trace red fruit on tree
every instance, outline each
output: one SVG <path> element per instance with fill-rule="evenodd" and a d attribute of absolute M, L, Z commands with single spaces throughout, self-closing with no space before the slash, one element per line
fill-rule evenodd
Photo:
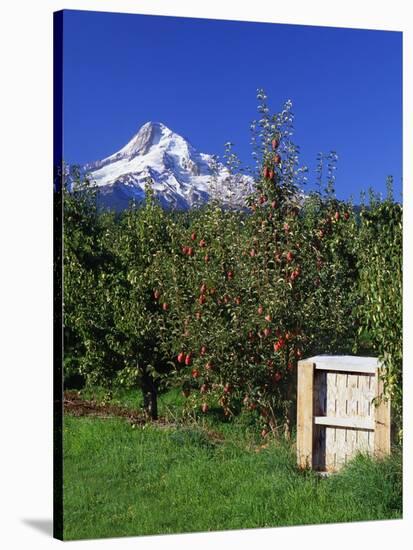
<path fill-rule="evenodd" d="M 258 314 L 261 315 L 263 314 L 263 310 L 264 311 L 262 306 L 260 304 L 257 310 Z"/>
<path fill-rule="evenodd" d="M 265 165 L 263 172 L 263 174 L 264 178 L 268 178 L 269 176 L 269 168 L 266 166 Z"/>
<path fill-rule="evenodd" d="M 193 248 L 192 247 L 188 247 L 187 250 L 187 255 L 189 256 L 193 256 L 194 252 Z"/>
<path fill-rule="evenodd" d="M 273 381 L 276 383 L 280 381 L 282 378 L 282 374 L 278 371 L 274 374 L 273 379 Z"/>
<path fill-rule="evenodd" d="M 295 357 L 298 359 L 300 359 L 302 357 L 302 353 L 300 349 L 296 349 L 294 353 L 295 353 Z"/>
<path fill-rule="evenodd" d="M 233 271 L 229 271 L 228 270 L 227 275 L 228 280 L 234 279 L 233 278 L 234 274 Z"/>
<path fill-rule="evenodd" d="M 198 301 L 200 305 L 204 304 L 206 302 L 206 298 L 205 295 L 201 294 L 203 295 L 200 295 Z"/>
<path fill-rule="evenodd" d="M 350 217 L 349 211 L 348 213 L 347 210 L 344 214 L 345 221 L 346 219 L 347 221 Z"/>
<path fill-rule="evenodd" d="M 187 246 L 183 246 L 181 249 L 183 254 L 187 255 L 188 251 L 188 247 Z"/>
<path fill-rule="evenodd" d="M 279 140 L 276 138 L 274 138 L 271 143 L 272 145 L 273 150 L 276 150 L 278 148 L 279 144 Z"/>
<path fill-rule="evenodd" d="M 207 413 L 209 408 L 207 403 L 202 403 L 201 408 L 201 409 L 203 413 Z"/>
<path fill-rule="evenodd" d="M 339 221 L 340 217 L 340 212 L 338 211 L 336 211 L 334 217 L 335 220 L 338 221 Z"/>
<path fill-rule="evenodd" d="M 279 340 L 278 341 L 274 343 L 274 351 L 276 352 L 283 348 L 285 346 L 285 342 L 284 338 L 279 338 Z"/>
<path fill-rule="evenodd" d="M 198 369 L 192 369 L 191 374 L 193 378 L 197 378 L 199 377 L 199 373 Z"/>
<path fill-rule="evenodd" d="M 206 241 L 203 239 L 202 238 L 199 242 L 199 246 L 202 248 L 206 246 Z"/>
<path fill-rule="evenodd" d="M 169 309 L 169 305 L 167 303 L 163 303 L 162 305 L 162 309 L 165 311 L 167 311 Z"/>
<path fill-rule="evenodd" d="M 189 366 L 190 364 L 191 366 L 192 360 L 192 353 L 188 353 L 185 358 L 185 365 Z"/>
<path fill-rule="evenodd" d="M 177 357 L 177 359 L 178 363 L 182 363 L 185 362 L 186 354 L 184 352 L 180 352 Z"/>
<path fill-rule="evenodd" d="M 209 262 L 209 256 L 207 253 L 204 258 L 204 260 L 206 263 Z"/>
<path fill-rule="evenodd" d="M 271 322 L 272 321 L 272 317 L 268 314 L 265 316 L 265 320 L 268 322 Z"/>
<path fill-rule="evenodd" d="M 255 257 L 256 253 L 255 249 L 251 249 L 250 251 L 250 255 L 251 257 Z"/>
<path fill-rule="evenodd" d="M 191 235 L 191 240 L 194 241 L 195 241 L 197 236 L 195 232 L 194 231 Z"/>
<path fill-rule="evenodd" d="M 263 335 L 266 337 L 268 337 L 270 335 L 271 331 L 271 329 L 269 327 L 265 327 L 263 331 Z"/>
<path fill-rule="evenodd" d="M 293 260 L 294 256 L 292 252 L 290 251 L 289 251 L 286 256 L 287 261 L 290 262 Z"/>
<path fill-rule="evenodd" d="M 298 267 L 291 273 L 290 277 L 290 281 L 293 282 L 301 273 L 301 269 Z"/>
<path fill-rule="evenodd" d="M 274 171 L 272 170 L 269 171 L 268 179 L 273 180 L 274 176 Z"/>

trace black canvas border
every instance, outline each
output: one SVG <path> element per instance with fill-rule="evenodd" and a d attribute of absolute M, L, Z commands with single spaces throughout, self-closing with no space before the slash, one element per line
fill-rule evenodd
<path fill-rule="evenodd" d="M 53 306 L 53 537 L 63 541 L 63 305 L 62 298 L 63 268 L 62 264 L 63 252 L 62 226 L 63 220 L 62 212 L 63 202 L 63 64 L 63 11 L 53 12 L 53 181 Z"/>

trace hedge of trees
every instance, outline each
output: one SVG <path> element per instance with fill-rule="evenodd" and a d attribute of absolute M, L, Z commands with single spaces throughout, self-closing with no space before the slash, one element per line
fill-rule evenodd
<path fill-rule="evenodd" d="M 304 171 L 299 165 L 298 150 L 292 141 L 293 116 L 290 102 L 277 115 L 269 115 L 264 93 L 259 93 L 261 120 L 256 124 L 255 153 L 258 165 L 255 189 L 241 210 L 226 208 L 217 200 L 189 212 L 164 211 L 157 202 L 148 181 L 145 204 L 131 206 L 120 215 L 99 209 L 94 186 L 79 174 L 64 195 L 64 305 L 66 385 L 134 386 L 142 391 L 144 408 L 152 418 L 157 418 L 157 394 L 166 388 L 178 385 L 186 397 L 186 409 L 204 414 L 212 407 L 220 407 L 227 418 L 245 408 L 256 411 L 263 435 L 270 431 L 289 435 L 294 416 L 297 360 L 318 353 L 375 354 L 384 362 L 385 398 L 391 397 L 399 427 L 402 409 L 402 206 L 390 195 L 383 201 L 372 195 L 369 205 L 356 210 L 350 202 L 337 200 L 333 191 L 336 154 L 320 159 L 320 189 L 304 197 L 300 192 Z"/>

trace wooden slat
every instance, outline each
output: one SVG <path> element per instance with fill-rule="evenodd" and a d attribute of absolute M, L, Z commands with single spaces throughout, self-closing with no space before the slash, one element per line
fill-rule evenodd
<path fill-rule="evenodd" d="M 390 421 L 391 423 L 390 413 L 391 409 L 390 404 L 390 398 L 387 401 L 381 400 L 378 405 L 373 407 L 375 410 L 375 424 L 374 447 L 374 452 L 376 456 L 381 457 L 389 454 L 391 449 L 391 430 Z M 380 378 L 379 374 L 379 370 L 377 370 L 376 379 L 377 377 L 377 396 L 381 395 L 383 391 L 383 382 Z"/>
<path fill-rule="evenodd" d="M 337 428 L 326 426 L 325 429 L 326 438 L 325 453 L 325 468 L 327 472 L 335 471 L 336 467 L 336 446 Z"/>
<path fill-rule="evenodd" d="M 374 375 L 360 375 L 360 379 L 359 388 L 360 392 L 359 399 L 358 416 L 365 417 L 369 417 L 374 419 L 374 412 L 373 399 L 376 393 L 376 379 Z"/>
<path fill-rule="evenodd" d="M 358 417 L 343 417 L 321 416 L 316 416 L 314 420 L 316 425 L 321 425 L 335 427 L 352 429 L 369 430 L 374 430 L 375 426 L 374 421 L 368 418 Z"/>
<path fill-rule="evenodd" d="M 351 373 L 356 373 L 375 374 L 376 370 L 379 366 L 379 362 L 377 358 L 371 357 L 347 356 L 340 356 L 318 355 L 305 360 L 315 364 L 317 370 L 344 371 Z"/>
<path fill-rule="evenodd" d="M 316 369 L 319 370 L 337 371 L 342 372 L 342 371 L 346 372 L 368 374 L 374 374 L 376 367 L 370 366 L 349 366 L 345 364 L 341 364 L 337 363 L 336 364 L 318 363 L 316 365 Z"/>
<path fill-rule="evenodd" d="M 306 361 L 299 361 L 297 373 L 298 377 L 297 414 L 297 460 L 300 467 L 305 468 L 313 466 L 313 400 L 314 378 L 314 364 Z"/>

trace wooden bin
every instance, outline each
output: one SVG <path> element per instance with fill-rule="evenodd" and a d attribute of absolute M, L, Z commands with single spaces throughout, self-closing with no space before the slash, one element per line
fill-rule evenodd
<path fill-rule="evenodd" d="M 348 356 L 329 356 L 321 355 L 298 361 L 297 414 L 297 455 L 298 465 L 303 468 L 309 467 L 322 472 L 333 472 L 338 470 L 351 458 L 359 452 L 368 453 L 380 456 L 390 453 L 390 402 L 381 400 L 377 406 L 372 400 L 382 392 L 382 382 L 379 378 L 379 363 L 377 358 Z"/>

